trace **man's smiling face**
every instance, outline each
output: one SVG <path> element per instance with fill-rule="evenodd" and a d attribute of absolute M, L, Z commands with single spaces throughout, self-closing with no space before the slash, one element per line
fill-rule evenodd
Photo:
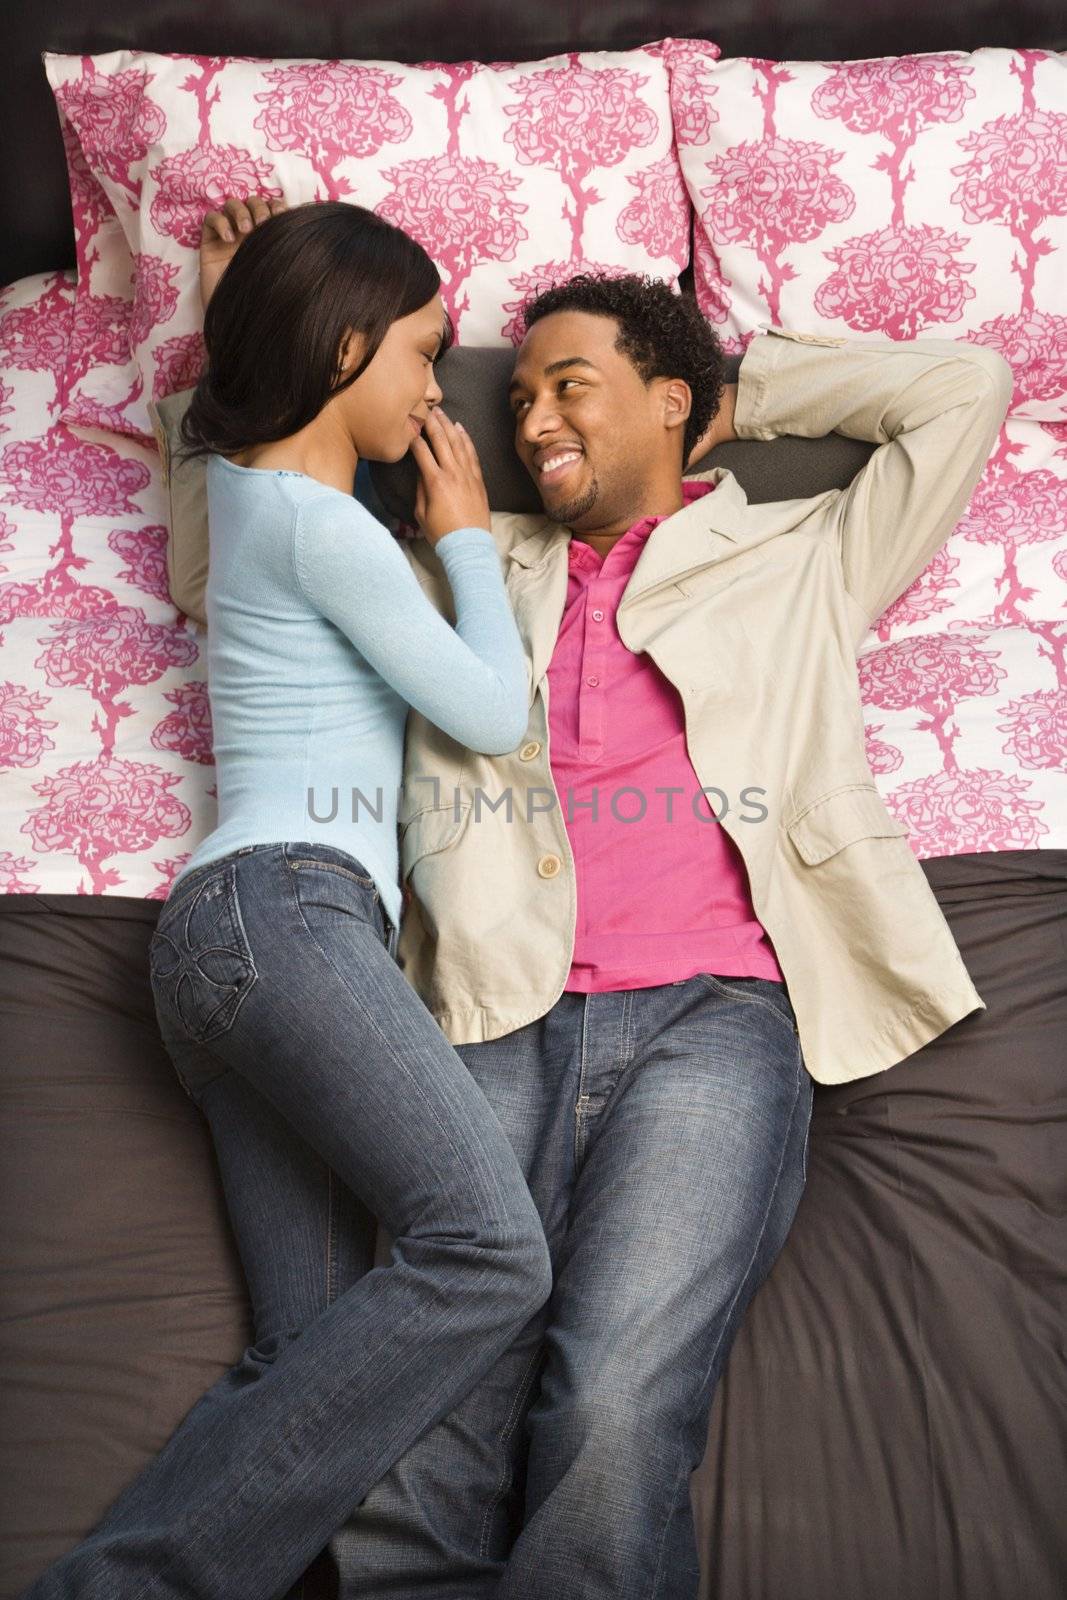
<path fill-rule="evenodd" d="M 540 318 L 528 331 L 518 352 L 508 399 L 515 422 L 515 449 L 537 485 L 547 515 L 578 532 L 592 532 L 625 521 L 640 506 L 650 480 L 672 472 L 680 476 L 681 427 L 664 427 L 664 378 L 645 384 L 629 357 L 615 348 L 620 326 L 614 317 L 563 309 Z"/>

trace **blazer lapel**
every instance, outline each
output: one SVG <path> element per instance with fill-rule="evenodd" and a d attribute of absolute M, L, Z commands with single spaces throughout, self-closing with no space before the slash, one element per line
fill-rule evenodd
<path fill-rule="evenodd" d="M 517 627 L 524 644 L 529 665 L 528 706 L 532 707 L 538 687 L 551 659 L 565 609 L 569 570 L 568 563 L 570 531 L 546 518 L 540 528 L 509 551 L 509 565 L 506 576 L 506 589 Z"/>
<path fill-rule="evenodd" d="M 716 483 L 715 491 L 684 507 L 660 524 L 645 543 L 620 602 L 619 612 L 680 577 L 718 561 L 738 548 L 737 528 L 747 503 L 743 491 L 727 469 L 717 468 L 696 477 Z M 537 689 L 552 657 L 566 603 L 570 530 L 545 516 L 527 537 L 514 544 L 508 551 L 507 592 L 530 665 L 529 704 L 533 704 Z"/>

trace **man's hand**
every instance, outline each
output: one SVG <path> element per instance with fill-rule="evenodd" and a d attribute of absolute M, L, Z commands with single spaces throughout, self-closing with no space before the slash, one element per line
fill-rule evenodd
<path fill-rule="evenodd" d="M 719 444 L 728 442 L 737 438 L 733 425 L 734 410 L 738 387 L 737 383 L 731 383 L 724 386 L 720 407 L 702 436 L 696 442 L 685 465 L 686 470 Z"/>
<path fill-rule="evenodd" d="M 199 250 L 199 280 L 202 306 L 205 310 L 217 284 L 244 236 L 256 226 L 286 208 L 285 200 L 267 199 L 253 195 L 243 200 L 235 197 L 227 199 L 220 210 L 207 213 L 203 220 Z"/>

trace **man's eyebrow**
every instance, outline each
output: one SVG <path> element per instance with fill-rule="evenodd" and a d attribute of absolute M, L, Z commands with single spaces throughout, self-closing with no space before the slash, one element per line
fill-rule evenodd
<path fill-rule="evenodd" d="M 543 371 L 545 376 L 552 375 L 568 366 L 578 365 L 590 368 L 595 371 L 599 369 L 590 361 L 585 358 L 575 356 L 554 362 L 545 367 Z M 513 379 L 508 388 L 507 392 L 509 396 L 517 389 L 522 387 L 521 380 Z"/>

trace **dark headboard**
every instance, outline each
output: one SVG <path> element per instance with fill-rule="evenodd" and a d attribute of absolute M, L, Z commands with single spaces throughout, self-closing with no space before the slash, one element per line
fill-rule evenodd
<path fill-rule="evenodd" d="M 459 0 L 317 0 L 313 5 L 287 0 L 98 0 L 7 0 L 0 65 L 0 286 L 31 272 L 73 265 L 74 253 L 65 169 L 54 107 L 39 57 L 41 50 L 94 53 L 125 47 L 198 53 L 403 60 L 529 60 L 572 48 L 624 49 L 670 35 L 712 38 L 725 54 L 805 59 L 839 59 L 996 45 L 1061 49 L 1067 45 L 1067 15 L 1062 0 L 791 0 L 520 0 Z"/>

